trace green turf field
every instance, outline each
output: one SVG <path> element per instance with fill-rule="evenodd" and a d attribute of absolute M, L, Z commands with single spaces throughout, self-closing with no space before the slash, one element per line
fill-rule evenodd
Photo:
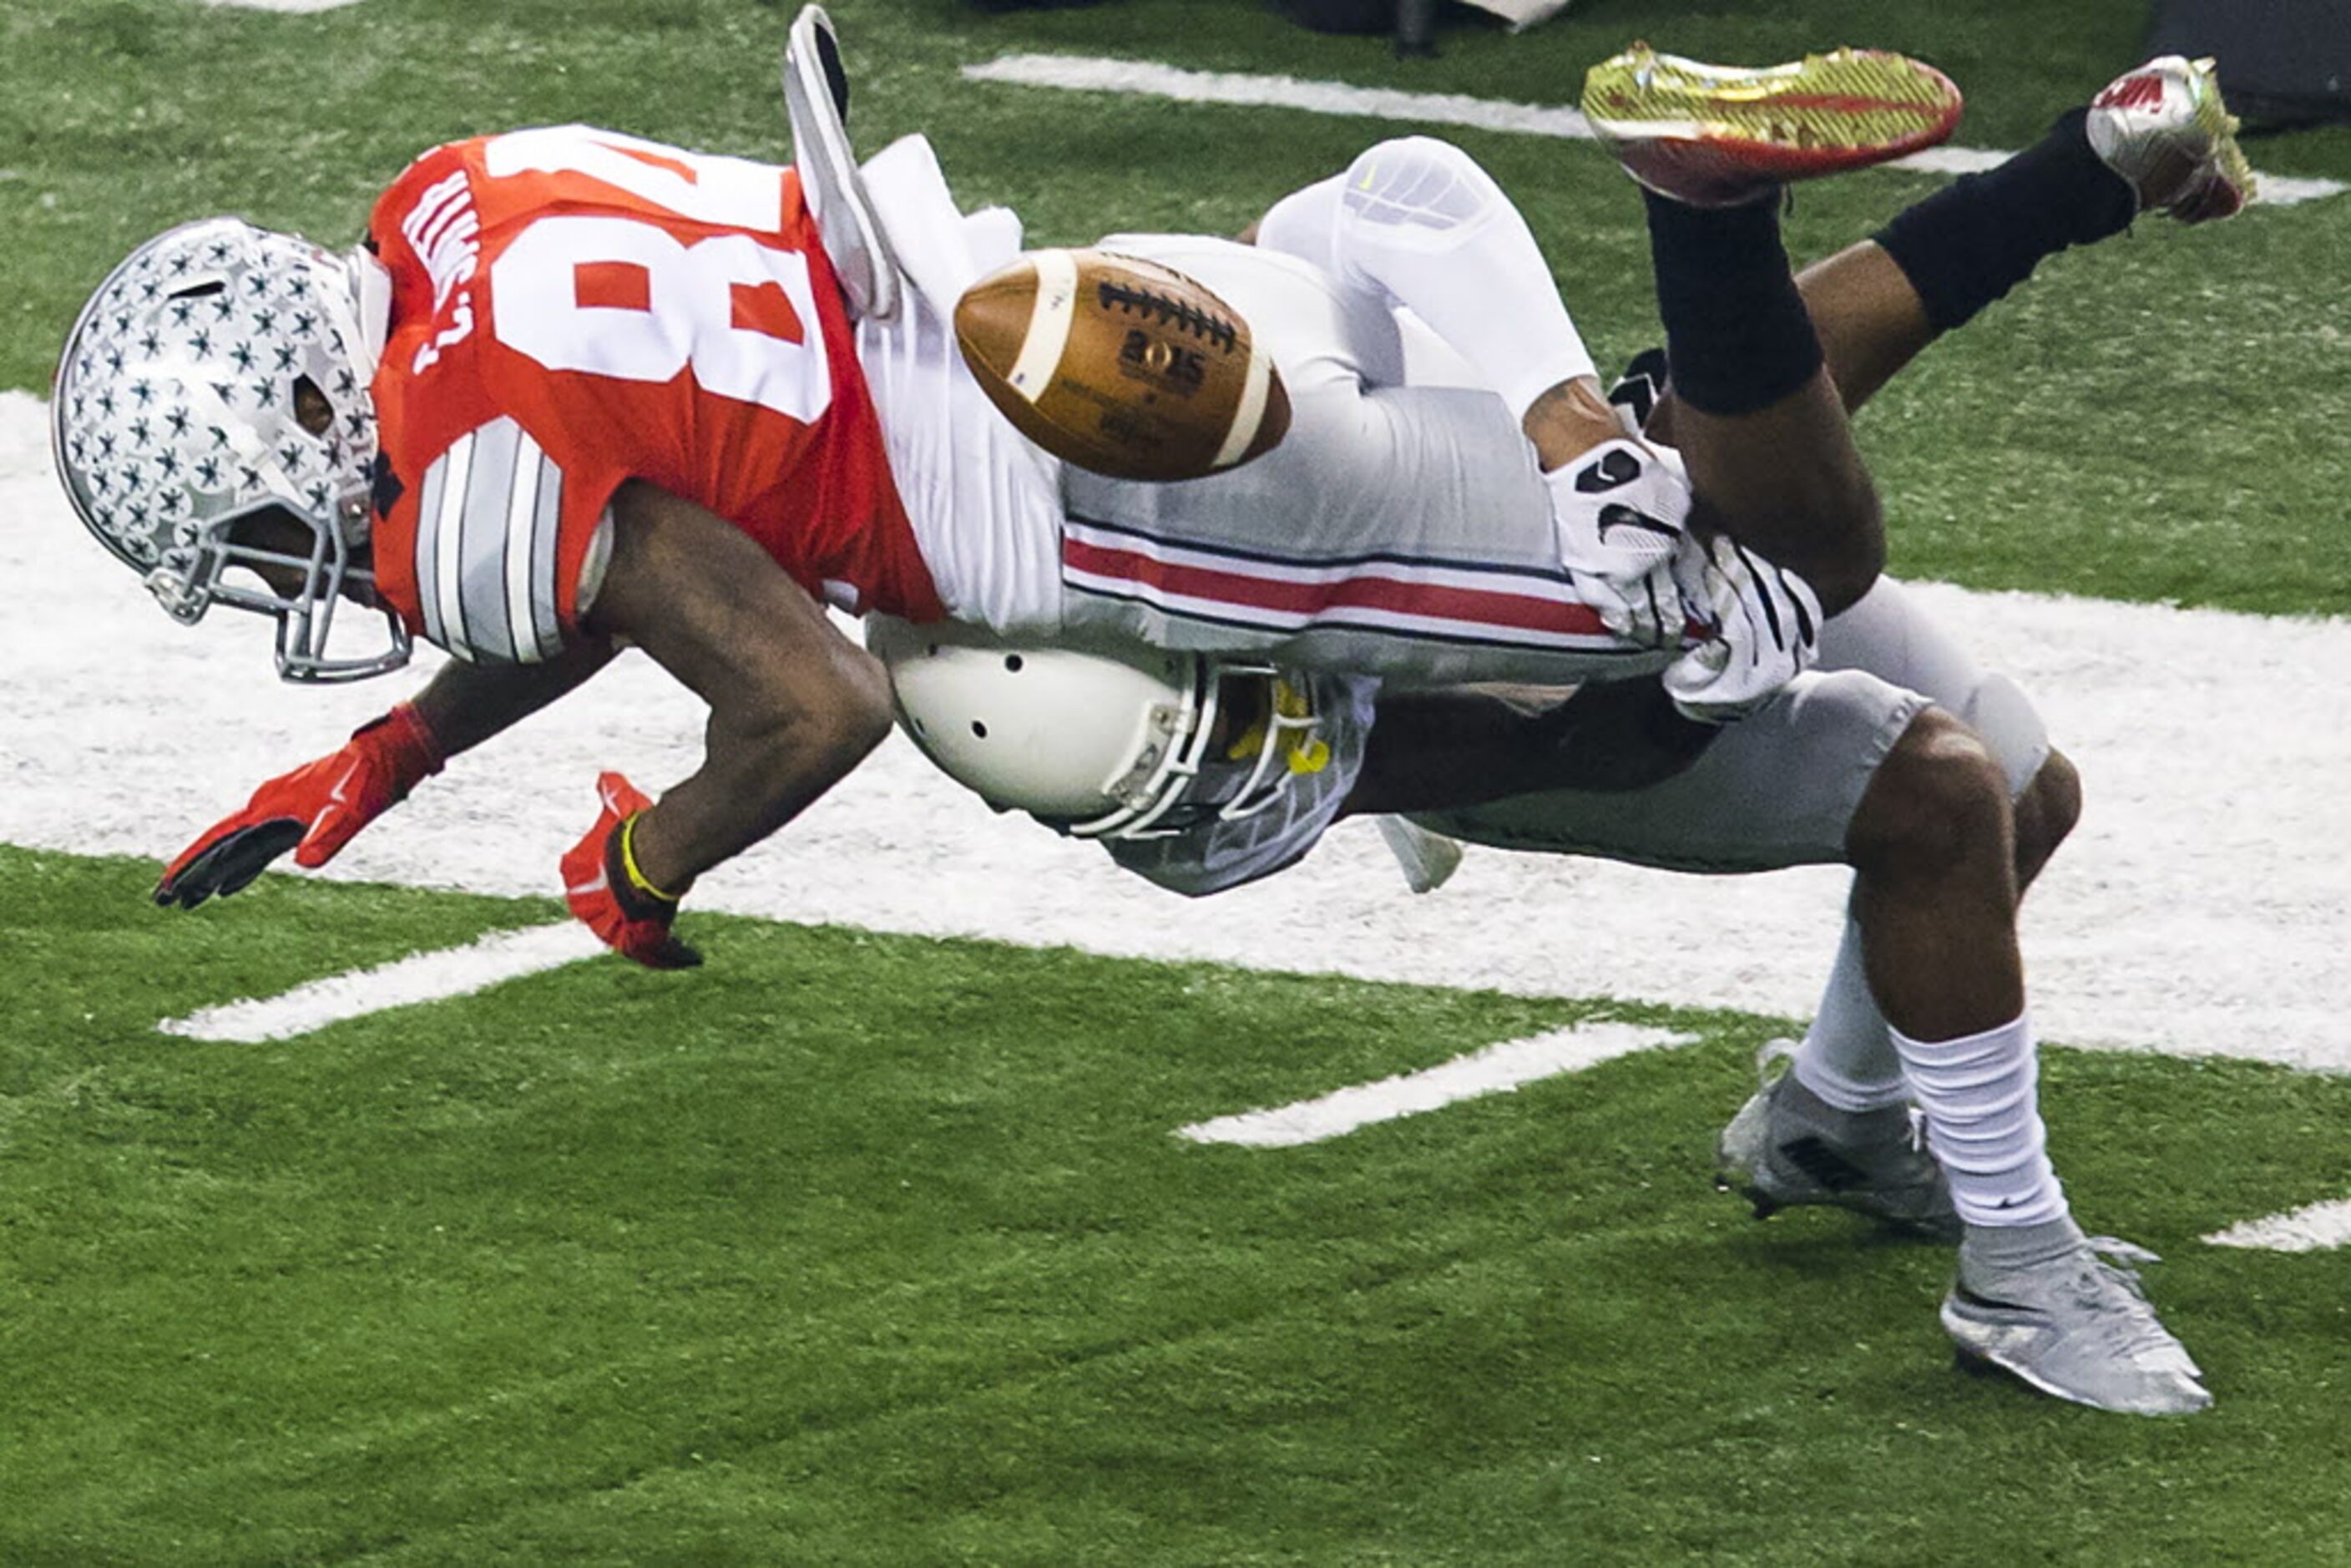
<path fill-rule="evenodd" d="M 315 972 L 293 932 L 331 928 L 337 961 L 367 962 L 553 909 L 277 879 L 167 934 L 139 914 L 146 865 L 3 852 L 7 950 L 24 956 L 5 1076 L 5 1484 L 0 1560 L 12 1563 L 2315 1563 L 2343 1560 L 2345 1260 L 2199 1248 L 2199 1231 L 2343 1187 L 2351 1081 L 2255 1067 L 2052 1053 L 2045 1071 L 2058 1153 L 2085 1214 L 2126 1207 L 2137 1238 L 2174 1257 L 2155 1272 L 2169 1318 L 2224 1393 L 2216 1411 L 2185 1423 L 2104 1417 L 1954 1375 L 1934 1315 L 1947 1255 L 1821 1212 L 1755 1223 L 1703 1179 L 1711 1132 L 1741 1093 L 1750 1020 L 1167 967 L 705 919 L 715 958 L 682 1007 L 678 980 L 603 962 L 266 1046 L 190 1043 L 154 1033 L 158 1018 Z M 1320 1093 L 1583 1019 L 1666 1022 L 1694 1042 L 1297 1150 L 1203 1147 L 1172 1135 L 1182 1123 Z"/>
<path fill-rule="evenodd" d="M 0 849 L 11 999 L 0 1066 L 0 1563 L 2351 1563 L 2351 1255 L 2224 1251 L 2195 1239 L 2229 1222 L 2351 1192 L 2351 1081 L 2259 1067 L 2051 1051 L 2044 1078 L 2056 1152 L 2083 1215 L 2168 1254 L 2150 1283 L 2220 1401 L 2191 1422 L 2127 1421 L 1954 1375 L 1934 1313 L 1949 1255 L 1819 1213 L 1756 1225 L 1708 1186 L 1708 1148 L 1772 1019 L 1409 989 L 704 918 L 714 963 L 685 982 L 601 961 L 264 1046 L 197 1043 L 156 1033 L 159 1019 L 560 914 L 541 904 L 276 878 L 192 920 L 145 904 L 153 865 Z M 2064 258 L 1887 392 L 1863 423 L 1904 574 L 1970 583 L 2304 614 L 2351 606 L 2343 498 L 2349 195 L 2187 233 L 2162 224 Z M 438 138 L 578 119 L 721 152 L 783 155 L 774 64 L 792 8 L 738 0 L 379 0 L 308 18 L 212 10 L 181 0 L 9 0 L 0 28 L 0 387 L 38 391 L 79 300 L 128 247 L 173 221 L 226 209 L 341 243 L 403 160 Z M 861 147 L 924 129 L 966 203 L 1009 202 L 1049 243 L 1126 226 L 1229 230 L 1395 126 L 969 83 L 960 66 L 1042 49 L 1570 104 L 1584 67 L 1637 36 L 1698 56 L 1771 57 L 1848 40 L 1925 53 L 1970 90 L 1966 144 L 2013 148 L 2138 56 L 2138 4 L 1589 1 L 1524 37 L 1458 22 L 1433 62 L 1300 31 L 1244 0 L 1142 0 L 998 18 L 946 0 L 841 0 Z M 1199 1147 L 1173 1135 L 1183 1123 L 1319 1094 L 1593 1017 L 1668 1024 L 1694 1042 L 1296 1151 Z M 1651 340 L 1645 251 L 1630 187 L 1591 145 L 1453 131 L 1525 205 L 1604 361 Z M 1881 171 L 1803 190 L 1787 228 L 1805 256 L 1854 240 L 1933 182 Z M 2351 132 L 2256 142 L 2264 171 L 2351 179 Z"/>

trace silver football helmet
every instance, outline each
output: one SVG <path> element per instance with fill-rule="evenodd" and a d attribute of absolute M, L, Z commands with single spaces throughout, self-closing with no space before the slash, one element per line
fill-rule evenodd
<path fill-rule="evenodd" d="M 366 552 L 377 424 L 368 388 L 374 355 L 358 320 L 358 267 L 298 238 L 219 217 L 179 226 L 141 246 L 112 272 L 84 308 L 67 341 L 53 392 L 52 434 L 57 471 L 77 514 L 99 541 L 137 570 L 169 614 L 192 624 L 215 601 L 276 617 L 277 670 L 288 681 L 341 681 L 380 674 L 407 662 L 410 638 L 387 610 L 389 645 L 360 657 L 330 657 L 327 644 L 340 598 L 377 605 Z"/>
<path fill-rule="evenodd" d="M 1140 646 L 1116 653 L 1011 643 L 959 622 L 921 626 L 875 615 L 867 621 L 866 643 L 888 668 L 898 721 L 930 760 L 999 810 L 1021 810 L 1075 837 L 1139 840 L 1173 834 L 1207 821 L 1246 817 L 1274 805 L 1299 776 L 1325 767 L 1330 754 L 1308 691 L 1266 665 Z"/>

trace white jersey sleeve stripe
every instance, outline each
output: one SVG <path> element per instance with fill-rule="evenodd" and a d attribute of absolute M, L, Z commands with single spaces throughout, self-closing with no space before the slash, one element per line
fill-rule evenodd
<path fill-rule="evenodd" d="M 458 565 L 465 632 L 475 655 L 498 662 L 515 662 L 516 649 L 507 614 L 507 571 L 509 514 L 518 478 L 522 432 L 511 419 L 499 418 L 477 429 L 462 513 L 454 534 L 460 553 Z M 450 549 L 452 531 L 444 528 L 444 550 Z"/>
<path fill-rule="evenodd" d="M 419 499 L 417 575 L 428 637 L 461 659 L 537 664 L 558 655 L 563 647 L 556 581 L 561 517 L 562 472 L 515 420 L 500 416 L 454 442 L 426 470 Z"/>
<path fill-rule="evenodd" d="M 558 610 L 556 577 L 562 495 L 561 470 L 542 457 L 535 515 L 532 524 L 529 577 L 530 620 L 542 660 L 554 658 L 562 652 L 563 641 Z"/>
<path fill-rule="evenodd" d="M 534 531 L 539 513 L 539 493 L 549 477 L 544 455 L 527 433 L 517 430 L 513 477 L 505 520 L 505 546 L 502 557 L 507 618 L 513 657 L 520 663 L 538 663 L 545 655 L 538 636 L 533 590 Z"/>
<path fill-rule="evenodd" d="M 471 479 L 475 436 L 470 434 L 456 440 L 434 466 L 442 470 L 437 504 L 433 521 L 431 573 L 436 588 L 444 634 L 440 644 L 458 657 L 470 661 L 475 656 L 463 591 L 463 521 Z"/>

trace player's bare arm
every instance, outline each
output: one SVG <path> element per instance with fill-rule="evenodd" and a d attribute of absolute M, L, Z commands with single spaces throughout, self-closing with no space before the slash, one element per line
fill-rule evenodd
<path fill-rule="evenodd" d="M 608 664 L 617 651 L 606 639 L 582 640 L 550 661 L 536 665 L 447 664 L 412 701 L 444 758 L 454 757 L 486 741 L 579 687 Z"/>
<path fill-rule="evenodd" d="M 682 894 L 698 874 L 778 830 L 851 771 L 885 736 L 892 721 L 887 685 L 879 663 L 834 630 L 822 609 L 740 529 L 699 506 L 640 481 L 615 493 L 612 560 L 587 621 L 590 631 L 633 643 L 710 706 L 703 765 L 644 813 L 632 847 L 643 877 L 662 890 Z"/>

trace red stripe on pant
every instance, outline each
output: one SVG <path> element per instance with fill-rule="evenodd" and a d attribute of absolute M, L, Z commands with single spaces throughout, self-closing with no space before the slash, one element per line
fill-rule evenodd
<path fill-rule="evenodd" d="M 1537 632 L 1611 641 L 1595 611 L 1557 589 L 1558 597 L 1410 581 L 1369 575 L 1315 581 L 1288 580 L 1161 559 L 1144 554 L 1064 538 L 1064 565 L 1091 575 L 1228 607 L 1311 617 L 1340 610 L 1370 609 L 1503 631 Z"/>

